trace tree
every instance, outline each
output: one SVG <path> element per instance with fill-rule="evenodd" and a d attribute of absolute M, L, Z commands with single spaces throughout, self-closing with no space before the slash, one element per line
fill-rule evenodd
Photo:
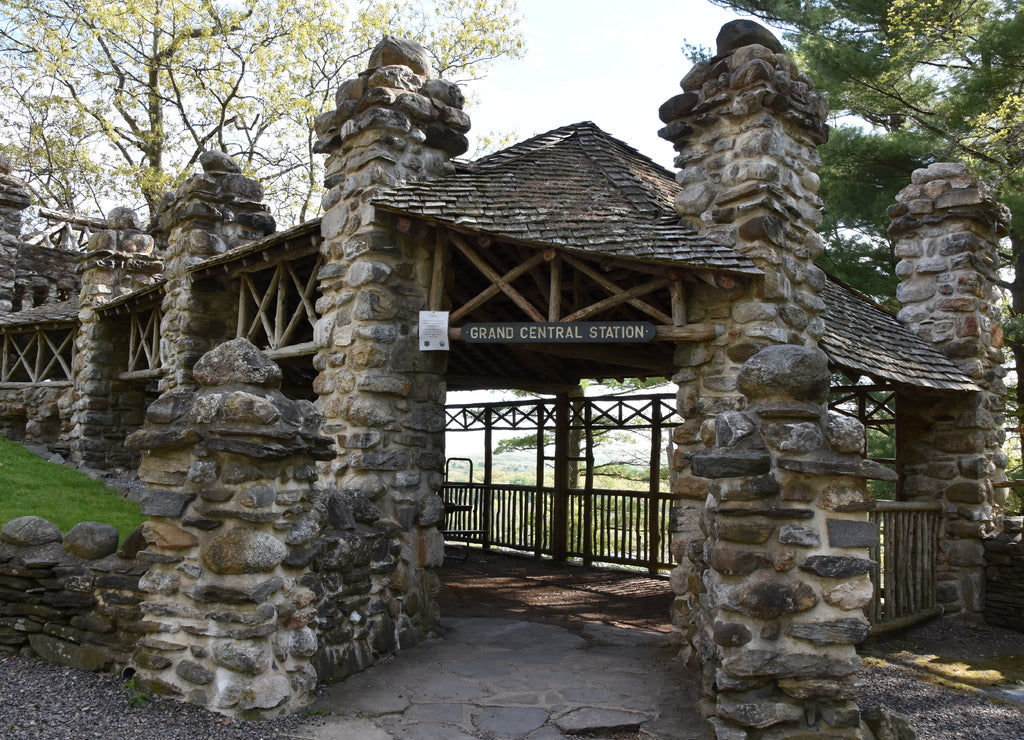
<path fill-rule="evenodd" d="M 963 161 L 995 187 L 998 197 L 1015 212 L 1004 263 L 1013 270 L 1005 324 L 1007 346 L 1012 350 L 1018 378 L 1024 377 L 1024 6 L 1012 0 L 712 0 L 717 4 L 746 12 L 787 30 L 786 36 L 803 70 L 827 93 L 839 126 L 822 150 L 821 192 L 825 200 L 831 243 L 826 266 L 875 296 L 889 288 L 869 283 L 887 244 L 884 210 L 915 169 L 936 161 Z M 1017 385 L 1016 408 L 1024 409 L 1024 384 Z"/>
<path fill-rule="evenodd" d="M 361 62 L 385 32 L 415 38 L 433 52 L 437 71 L 464 82 L 478 76 L 494 58 L 523 53 L 515 0 L 366 0 L 350 11 L 335 2 L 311 0 L 134 0 L 122 4 L 91 0 L 1 0 L 0 7 L 0 107 L 5 149 L 45 204 L 71 211 L 100 208 L 112 201 L 146 204 L 152 213 L 164 193 L 188 174 L 204 149 L 219 149 L 237 157 L 247 174 L 262 180 L 283 221 L 307 219 L 319 195 L 320 181 L 313 154 L 313 118 L 331 107 L 338 84 L 359 71 Z"/>

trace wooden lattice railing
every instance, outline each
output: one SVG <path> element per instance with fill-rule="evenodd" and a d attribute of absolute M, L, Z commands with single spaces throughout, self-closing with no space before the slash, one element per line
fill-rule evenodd
<path fill-rule="evenodd" d="M 317 274 L 323 258 L 315 254 L 298 264 L 293 261 L 280 261 L 271 269 L 241 273 L 236 336 L 250 340 L 273 357 L 313 353 L 312 335 L 318 316 L 315 306 L 318 295 Z"/>
<path fill-rule="evenodd" d="M 871 577 L 875 587 L 873 602 L 865 609 L 872 625 L 872 634 L 902 628 L 942 613 L 936 598 L 937 583 L 936 555 L 941 507 L 940 502 L 916 502 L 874 501 L 869 511 L 869 518 L 879 526 L 880 544 L 869 552 L 876 565 Z"/>
<path fill-rule="evenodd" d="M 46 326 L 19 332 L 6 332 L 0 335 L 0 383 L 30 383 L 71 381 L 72 375 L 72 360 L 75 331 L 75 326 Z"/>
<path fill-rule="evenodd" d="M 128 373 L 142 373 L 159 371 L 162 363 L 161 355 L 160 332 L 162 313 L 161 306 L 157 304 L 147 309 L 130 312 L 129 326 Z"/>
<path fill-rule="evenodd" d="M 642 567 L 654 572 L 671 569 L 669 522 L 670 494 L 652 496 L 648 492 L 599 489 L 591 491 L 570 489 L 567 557 L 581 560 L 585 564 L 612 564 Z M 449 513 L 446 522 L 446 539 L 489 547 L 499 547 L 540 556 L 554 555 L 552 532 L 554 490 L 548 487 L 496 484 L 491 486 L 462 482 L 449 482 L 444 485 L 443 498 L 460 509 Z"/>
<path fill-rule="evenodd" d="M 679 422 L 674 393 L 586 397 L 446 406 L 446 432 L 481 432 L 484 452 L 482 482 L 446 480 L 443 496 L 453 508 L 446 523 L 447 539 L 511 549 L 561 559 L 577 559 L 586 564 L 599 563 L 645 567 L 652 573 L 671 568 L 669 512 L 674 496 L 666 490 L 662 478 L 667 430 Z M 601 432 L 644 430 L 647 448 L 643 450 L 638 441 L 636 469 L 646 468 L 644 490 L 605 489 L 598 486 L 598 447 L 620 450 L 621 441 L 600 441 Z M 534 438 L 535 470 L 530 485 L 499 485 L 492 480 L 494 431 L 514 431 Z"/>

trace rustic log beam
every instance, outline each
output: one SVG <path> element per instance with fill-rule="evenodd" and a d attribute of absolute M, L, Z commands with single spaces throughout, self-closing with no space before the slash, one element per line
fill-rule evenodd
<path fill-rule="evenodd" d="M 679 342 L 686 341 L 701 341 L 713 339 L 723 333 L 724 329 L 721 325 L 708 323 L 696 323 L 683 326 L 655 325 L 655 336 L 653 341 Z M 448 334 L 450 341 L 462 341 L 462 327 L 450 327 Z"/>
<path fill-rule="evenodd" d="M 315 343 L 311 341 L 304 343 L 263 350 L 263 353 L 272 359 L 283 359 L 314 355 L 316 351 Z"/>
<path fill-rule="evenodd" d="M 160 368 L 155 368 L 151 369 L 144 369 L 119 373 L 117 377 L 123 380 L 138 380 L 159 379 L 164 375 L 164 371 Z"/>
<path fill-rule="evenodd" d="M 444 294 L 445 266 L 448 239 L 446 230 L 439 226 L 435 231 L 435 239 L 432 258 L 433 262 L 428 302 L 428 311 L 441 311 Z"/>
<path fill-rule="evenodd" d="M 552 322 L 560 320 L 561 309 L 562 267 L 562 260 L 556 257 L 549 261 L 550 267 L 549 295 L 548 304 L 548 321 Z"/>
<path fill-rule="evenodd" d="M 674 326 L 684 326 L 687 322 L 687 314 L 685 289 L 681 279 L 672 276 L 670 271 L 670 276 L 673 280 L 669 287 L 671 300 L 672 322 Z"/>

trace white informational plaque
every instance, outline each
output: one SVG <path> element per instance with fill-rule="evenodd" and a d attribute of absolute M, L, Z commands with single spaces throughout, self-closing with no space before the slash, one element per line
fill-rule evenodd
<path fill-rule="evenodd" d="M 419 311 L 419 349 L 428 351 L 449 350 L 448 325 L 448 311 Z"/>

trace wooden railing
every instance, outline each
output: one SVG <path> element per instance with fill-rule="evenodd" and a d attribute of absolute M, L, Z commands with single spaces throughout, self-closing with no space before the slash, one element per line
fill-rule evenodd
<path fill-rule="evenodd" d="M 72 375 L 72 357 L 75 333 L 73 326 L 39 326 L 27 332 L 5 332 L 0 335 L 0 383 L 30 383 L 71 381 Z"/>
<path fill-rule="evenodd" d="M 129 321 L 128 374 L 145 374 L 159 371 L 162 363 L 160 338 L 161 334 L 162 309 L 159 303 L 147 309 L 131 312 Z"/>
<path fill-rule="evenodd" d="M 668 526 L 671 497 L 669 493 L 653 497 L 648 492 L 596 489 L 589 494 L 582 489 L 570 489 L 567 552 L 560 554 L 554 552 L 552 527 L 554 490 L 548 487 L 517 485 L 491 485 L 449 482 L 444 484 L 443 496 L 447 502 L 471 508 L 449 513 L 445 528 L 451 531 L 445 539 L 490 547 L 499 547 L 541 556 L 562 555 L 580 560 L 586 564 L 613 564 L 642 567 L 654 572 L 671 569 Z M 458 532 L 475 532 L 465 536 Z"/>
<path fill-rule="evenodd" d="M 936 554 L 941 507 L 940 502 L 901 502 L 880 500 L 874 502 L 869 510 L 869 518 L 879 526 L 880 544 L 870 550 L 870 557 L 877 563 L 871 578 L 875 587 L 873 602 L 865 609 L 875 634 L 902 628 L 938 615 L 942 611 L 936 600 Z"/>

